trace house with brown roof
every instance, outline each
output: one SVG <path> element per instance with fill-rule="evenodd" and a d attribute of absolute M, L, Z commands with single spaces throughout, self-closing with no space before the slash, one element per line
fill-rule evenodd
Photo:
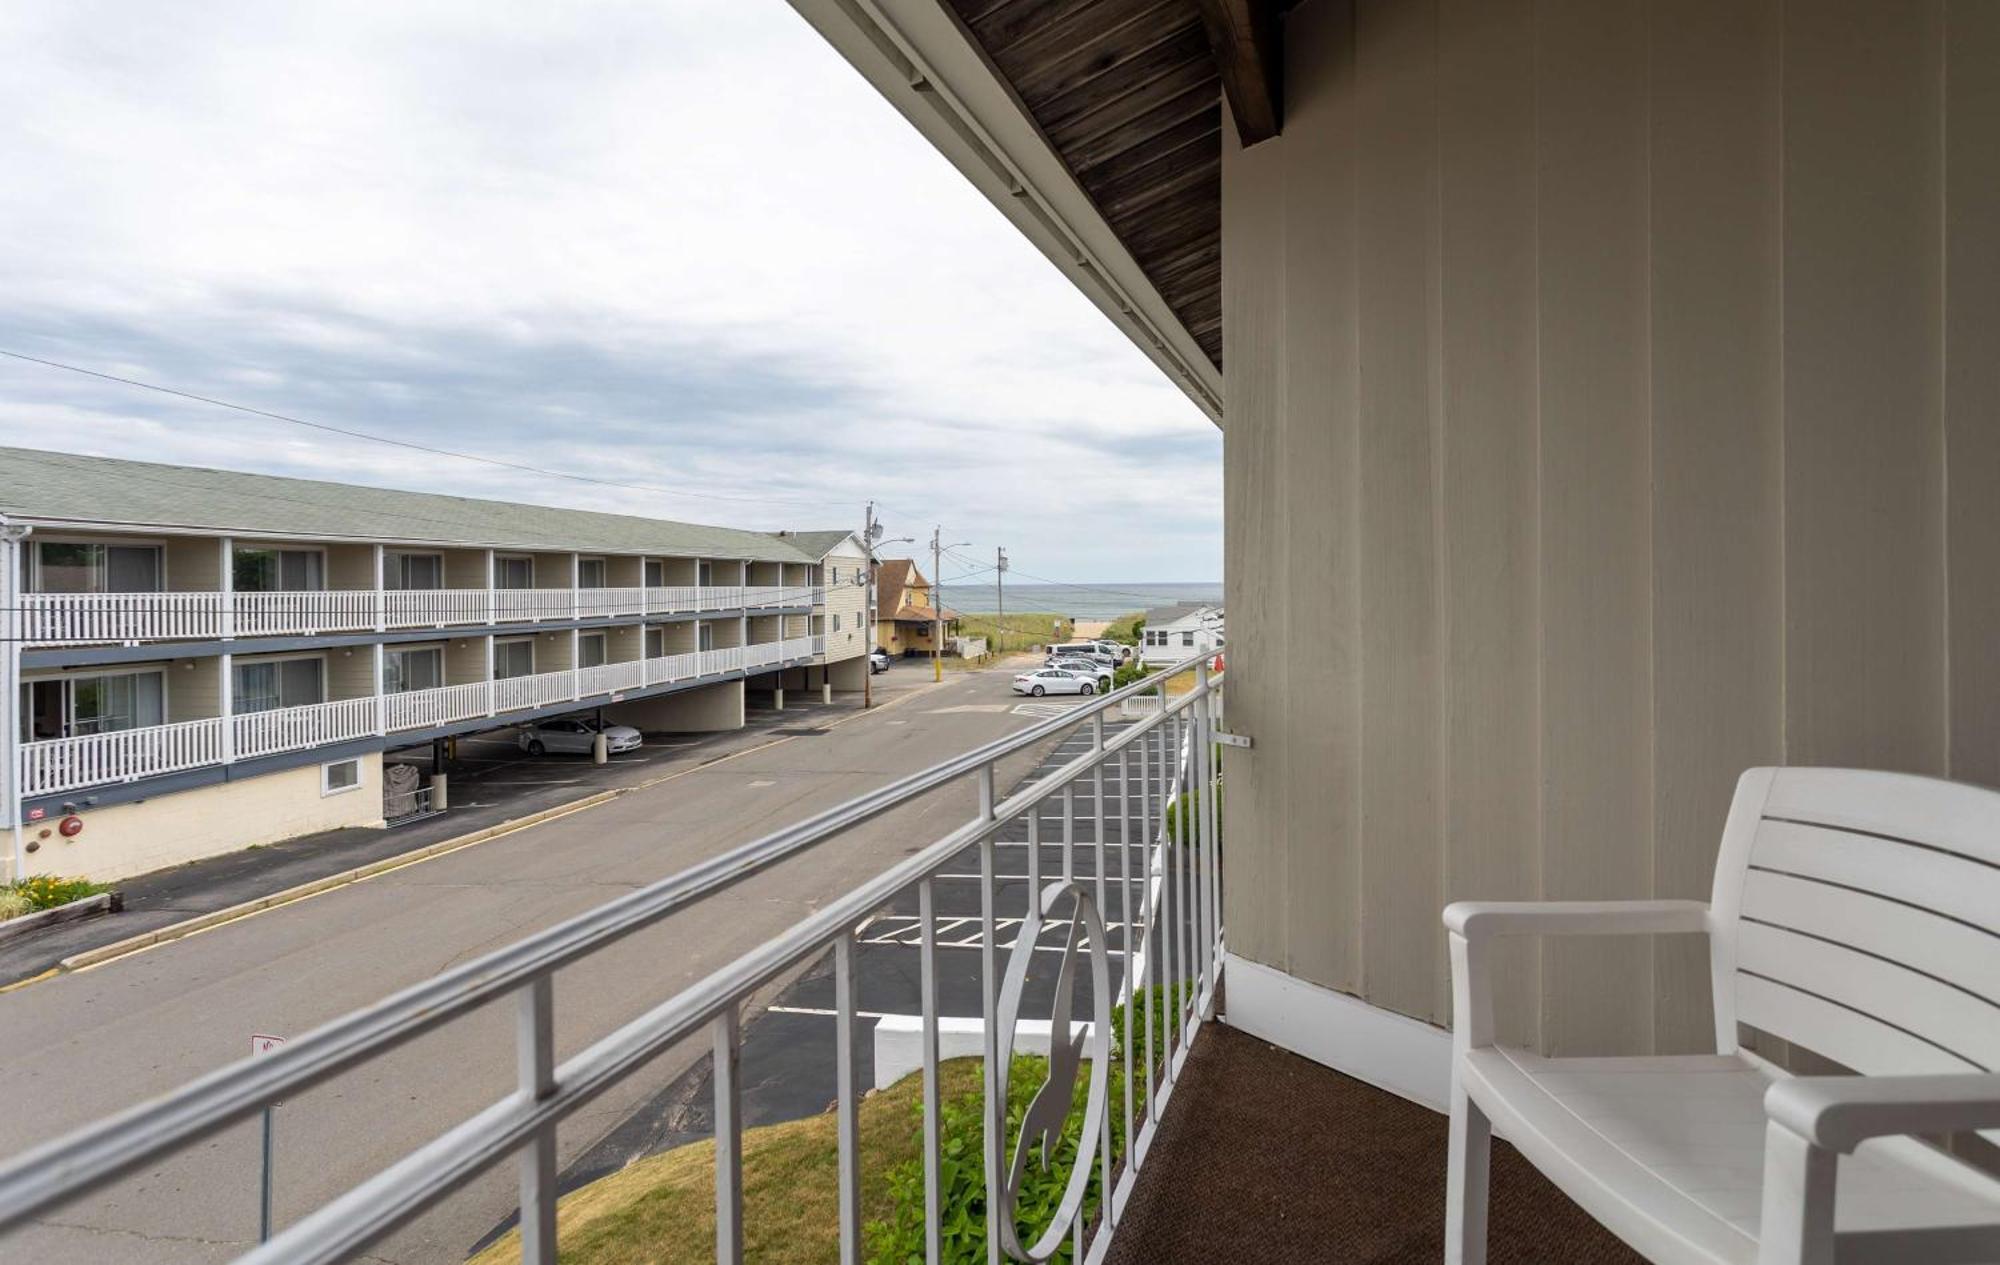
<path fill-rule="evenodd" d="M 932 582 L 923 575 L 912 559 L 885 559 L 878 564 L 876 572 L 876 646 L 895 656 L 933 653 L 940 618 L 946 626 L 942 631 L 948 637 L 958 613 L 936 606 Z"/>

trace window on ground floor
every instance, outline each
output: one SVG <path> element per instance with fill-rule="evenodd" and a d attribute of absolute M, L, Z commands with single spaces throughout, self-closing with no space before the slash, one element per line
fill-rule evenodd
<path fill-rule="evenodd" d="M 43 540 L 36 543 L 30 585 L 33 591 L 55 593 L 141 592 L 160 591 L 163 587 L 162 549 L 157 546 L 137 546 Z"/>
<path fill-rule="evenodd" d="M 322 795 L 325 796 L 356 789 L 361 785 L 361 772 L 359 758 L 322 764 Z"/>
<path fill-rule="evenodd" d="M 305 706 L 325 701 L 323 680 L 324 664 L 319 657 L 234 663 L 233 667 L 232 696 L 233 711 L 240 713 L 260 712 L 285 707 Z"/>
<path fill-rule="evenodd" d="M 493 650 L 493 674 L 496 679 L 502 679 L 532 675 L 534 671 L 534 658 L 532 637 L 495 642 Z"/>
<path fill-rule="evenodd" d="M 1181 635 L 1181 645 L 1184 647 L 1191 647 L 1195 645 L 1195 633 L 1192 631 L 1184 631 Z"/>
<path fill-rule="evenodd" d="M 385 693 L 399 693 L 441 687 L 444 682 L 442 647 L 423 647 L 419 648 L 390 648 L 385 650 L 383 662 L 383 689 Z"/>

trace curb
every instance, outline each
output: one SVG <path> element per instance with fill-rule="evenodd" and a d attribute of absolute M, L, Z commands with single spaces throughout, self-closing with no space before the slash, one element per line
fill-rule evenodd
<path fill-rule="evenodd" d="M 0 922 L 0 943 L 27 934 L 40 928 L 113 911 L 122 904 L 116 892 L 104 892 L 58 906 L 38 911 Z"/>
<path fill-rule="evenodd" d="M 291 903 L 408 865 L 413 864 L 607 802 L 622 793 L 617 790 L 607 790 L 567 803 L 340 872 L 117 941 L 61 959 L 54 970 L 65 973 L 98 965 L 135 952 L 173 941 L 270 909 Z"/>

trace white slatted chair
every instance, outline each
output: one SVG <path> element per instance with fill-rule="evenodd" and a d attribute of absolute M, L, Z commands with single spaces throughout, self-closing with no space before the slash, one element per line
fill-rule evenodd
<path fill-rule="evenodd" d="M 1711 901 L 1456 903 L 1445 910 L 1454 974 L 1455 1030 L 1447 1212 L 1447 1261 L 1462 1265 L 1485 1260 L 1488 1138 L 1496 1130 L 1597 1220 L 1653 1262 L 1749 1265 L 2000 1261 L 2000 1183 L 1910 1136 L 2000 1128 L 2000 793 L 1913 776 L 1830 769 L 1756 769 L 1741 777 L 1722 840 Z M 1546 1058 L 1495 1044 L 1489 966 L 1493 941 L 1502 936 L 1619 935 L 1705 931 L 1711 947 L 1717 1054 L 1673 1057 Z M 1739 1021 L 1833 1059 L 1861 1076 L 1793 1078 L 1737 1045 Z"/>

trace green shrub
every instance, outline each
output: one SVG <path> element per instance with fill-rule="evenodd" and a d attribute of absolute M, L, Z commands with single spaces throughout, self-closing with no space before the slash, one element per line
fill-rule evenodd
<path fill-rule="evenodd" d="M 1198 791 L 1182 792 L 1169 807 L 1166 818 L 1166 824 L 1170 840 L 1178 844 L 1181 840 L 1195 841 L 1198 837 L 1199 818 L 1190 820 L 1190 812 L 1198 810 L 1201 797 Z M 1219 835 L 1223 790 L 1219 777 L 1214 783 L 1217 819 L 1216 827 Z"/>
<path fill-rule="evenodd" d="M 1149 676 L 1152 670 L 1149 666 L 1136 659 L 1120 665 L 1113 672 L 1113 689 L 1121 688 Z"/>
<path fill-rule="evenodd" d="M 18 880 L 1 890 L 24 898 L 29 906 L 25 912 L 49 909 L 107 891 L 108 886 L 83 879 L 69 879 L 48 875 L 38 875 Z"/>
<path fill-rule="evenodd" d="M 0 921 L 11 919 L 34 911 L 34 907 L 26 895 L 10 888 L 0 888 Z"/>

